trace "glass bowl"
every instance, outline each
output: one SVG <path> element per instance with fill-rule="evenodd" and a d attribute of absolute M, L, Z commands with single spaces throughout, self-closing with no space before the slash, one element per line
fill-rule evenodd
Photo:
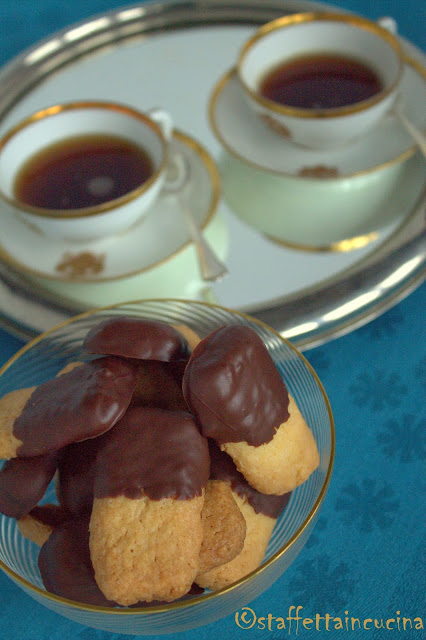
<path fill-rule="evenodd" d="M 252 327 L 262 338 L 315 437 L 320 455 L 320 465 L 306 482 L 292 492 L 288 505 L 277 522 L 262 565 L 241 580 L 216 592 L 208 592 L 166 605 L 140 608 L 105 608 L 81 604 L 46 592 L 40 577 L 37 564 L 38 547 L 20 534 L 15 520 L 0 514 L 0 568 L 31 597 L 51 610 L 81 624 L 111 632 L 139 635 L 155 635 L 180 632 L 207 624 L 233 613 L 254 599 L 271 586 L 287 569 L 302 549 L 315 525 L 330 479 L 334 457 L 335 439 L 333 418 L 329 402 L 319 378 L 304 357 L 287 341 L 271 328 L 244 314 L 214 305 L 199 302 L 169 299 L 165 300 L 145 300 L 118 305 L 82 314 L 39 336 L 19 351 L 0 371 L 0 397 L 12 390 L 38 384 L 52 377 L 69 362 L 84 359 L 82 344 L 88 330 L 103 319 L 116 315 L 130 315 L 177 324 L 186 324 L 202 337 L 221 325 L 238 324 Z M 43 502 L 55 501 L 55 490 L 52 482 Z"/>

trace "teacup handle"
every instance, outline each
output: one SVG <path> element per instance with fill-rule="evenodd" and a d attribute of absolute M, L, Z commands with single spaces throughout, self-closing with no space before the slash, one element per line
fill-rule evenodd
<path fill-rule="evenodd" d="M 397 35 L 398 27 L 396 22 L 393 17 L 387 16 L 383 16 L 377 20 L 378 25 L 393 35 Z"/>
<path fill-rule="evenodd" d="M 162 132 L 165 139 L 169 142 L 172 136 L 174 127 L 172 118 L 170 114 L 165 109 L 161 108 L 151 108 L 147 113 L 148 117 L 154 121 L 160 128 Z"/>

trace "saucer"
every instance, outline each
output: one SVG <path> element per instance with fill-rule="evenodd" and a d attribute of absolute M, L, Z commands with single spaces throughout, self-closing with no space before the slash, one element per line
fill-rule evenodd
<path fill-rule="evenodd" d="M 406 159 L 417 150 L 410 137 L 394 115 L 389 114 L 367 135 L 343 147 L 330 150 L 310 150 L 297 146 L 265 124 L 249 107 L 235 70 L 231 69 L 219 81 L 212 92 L 209 103 L 209 115 L 210 125 L 217 139 L 228 152 L 255 168 L 275 174 L 311 178 L 345 178 L 381 169 L 392 163 L 400 162 Z M 426 101 L 425 70 L 415 61 L 407 57 L 401 87 L 402 104 L 408 118 L 421 130 L 426 129 L 426 114 L 424 108 Z"/>
<path fill-rule="evenodd" d="M 296 179 L 290 176 L 273 174 L 257 169 L 235 157 L 224 150 L 217 161 L 222 180 L 223 199 L 234 215 L 252 228 L 258 230 L 269 240 L 299 251 L 344 252 L 359 250 L 390 232 L 402 222 L 421 195 L 425 185 L 424 159 L 419 152 L 404 162 L 390 164 L 379 172 L 371 172 L 339 180 Z"/>
<path fill-rule="evenodd" d="M 3 214 L 2 219 L 2 238 L 0 242 L 0 256 L 3 261 L 33 277 L 42 278 L 47 287 L 49 281 L 60 283 L 59 290 L 66 295 L 66 284 L 107 283 L 156 271 L 159 267 L 176 269 L 177 261 L 189 249 L 195 254 L 178 196 L 163 193 L 158 199 L 146 217 L 124 233 L 85 244 L 62 241 L 53 241 L 12 214 Z M 214 240 L 223 253 L 224 237 L 223 229 L 218 233 L 211 229 L 217 227 L 216 211 L 220 193 L 220 181 L 216 165 L 206 150 L 193 139 L 179 131 L 175 131 L 171 144 L 171 150 L 185 155 L 189 164 L 190 180 L 180 195 L 190 207 L 196 221 L 201 229 L 215 236 Z M 180 273 L 181 279 L 198 278 L 197 267 L 194 259 L 191 273 Z"/>

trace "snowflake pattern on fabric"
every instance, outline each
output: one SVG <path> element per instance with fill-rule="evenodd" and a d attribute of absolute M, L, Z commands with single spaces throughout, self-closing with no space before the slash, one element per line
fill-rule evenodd
<path fill-rule="evenodd" d="M 419 380 L 420 383 L 425 390 L 426 388 L 426 356 L 425 356 L 420 359 L 420 360 L 418 364 L 415 369 L 415 376 L 417 380 Z"/>
<path fill-rule="evenodd" d="M 382 447 L 382 451 L 386 456 L 398 458 L 401 463 L 408 463 L 417 460 L 424 460 L 426 457 L 426 419 L 419 419 L 411 414 L 404 414 L 400 420 L 394 418 L 386 422 L 382 431 L 377 434 L 377 441 Z"/>
<path fill-rule="evenodd" d="M 354 593 L 356 581 L 349 576 L 350 569 L 346 563 L 340 562 L 333 564 L 328 554 L 321 554 L 311 559 L 304 561 L 299 567 L 296 575 L 289 581 L 289 590 L 293 593 L 292 602 L 300 602 L 306 607 L 310 606 L 313 611 L 323 612 L 332 609 L 336 612 L 346 607 L 350 598 Z"/>
<path fill-rule="evenodd" d="M 363 533 L 369 533 L 373 531 L 375 527 L 382 529 L 389 527 L 394 521 L 395 515 L 399 508 L 399 501 L 395 499 L 395 494 L 390 485 L 386 483 L 381 487 L 376 488 L 376 481 L 373 479 L 363 479 L 360 485 L 352 483 L 345 486 L 342 490 L 341 496 L 336 500 L 336 510 L 342 513 L 343 521 L 349 525 L 359 524 L 359 531 Z"/>
<path fill-rule="evenodd" d="M 0 620 L 5 617 L 8 612 L 9 605 L 14 601 L 15 597 L 15 590 L 12 584 L 7 583 L 6 589 L 2 584 L 0 591 Z M 0 636 L 1 639 L 1 633 Z"/>
<path fill-rule="evenodd" d="M 328 370 L 330 365 L 330 361 L 328 356 L 325 352 L 320 349 L 315 349 L 306 356 L 308 360 L 316 372 L 324 372 Z"/>
<path fill-rule="evenodd" d="M 361 328 L 358 334 L 361 339 L 367 334 L 372 339 L 376 341 L 393 334 L 401 327 L 404 322 L 404 318 L 399 309 L 398 308 L 394 308 L 382 316 L 379 321 L 374 321 Z"/>
<path fill-rule="evenodd" d="M 305 544 L 306 548 L 311 548 L 319 544 L 321 538 L 321 534 L 327 529 L 328 519 L 323 516 L 318 519 L 318 520 L 312 533 Z"/>
<path fill-rule="evenodd" d="M 374 411 L 380 411 L 388 407 L 395 408 L 400 406 L 404 395 L 407 391 L 406 385 L 401 382 L 401 378 L 399 374 L 395 373 L 386 374 L 383 369 L 377 369 L 375 372 L 365 371 L 356 377 L 356 382 L 349 387 L 351 393 L 355 402 L 359 406 L 365 406 L 369 407 Z"/>
<path fill-rule="evenodd" d="M 128 640 L 132 636 L 120 634 L 116 634 L 104 631 L 87 628 L 78 634 L 78 640 Z"/>

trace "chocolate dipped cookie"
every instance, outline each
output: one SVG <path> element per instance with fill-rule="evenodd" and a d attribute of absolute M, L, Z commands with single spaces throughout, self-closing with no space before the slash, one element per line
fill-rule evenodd
<path fill-rule="evenodd" d="M 90 524 L 90 548 L 97 584 L 107 598 L 126 606 L 142 601 L 172 601 L 185 595 L 190 589 L 198 570 L 198 562 L 203 535 L 201 515 L 205 490 L 209 475 L 209 457 L 207 441 L 200 434 L 193 417 L 187 412 L 133 406 L 105 437 L 97 456 L 94 489 L 94 501 Z"/>
<path fill-rule="evenodd" d="M 151 320 L 130 316 L 116 316 L 102 321 L 91 329 L 84 340 L 83 347 L 88 353 L 103 355 L 114 355 L 145 360 L 153 360 L 165 362 L 187 360 L 190 352 L 188 343 L 183 334 L 171 325 L 163 322 Z"/>
<path fill-rule="evenodd" d="M 183 392 L 190 411 L 196 416 L 204 435 L 215 440 L 218 445 L 232 457 L 236 465 L 253 487 L 262 493 L 280 495 L 290 491 L 306 480 L 318 464 L 319 458 L 314 438 L 292 399 L 290 410 L 290 398 L 285 384 L 261 338 L 250 328 L 240 325 L 224 326 L 211 333 L 198 344 L 192 353 L 184 373 Z"/>
<path fill-rule="evenodd" d="M 0 399 L 0 458 L 27 457 L 39 456 L 52 451 L 56 451 L 71 443 L 97 436 L 111 428 L 124 413 L 129 405 L 132 398 L 136 383 L 135 366 L 128 360 L 110 356 L 91 361 L 75 368 L 35 387 L 11 392 Z"/>
<path fill-rule="evenodd" d="M 217 590 L 229 585 L 247 575 L 262 563 L 269 541 L 278 518 L 286 506 L 290 497 L 289 493 L 280 496 L 262 494 L 253 488 L 237 469 L 231 457 L 224 453 L 215 444 L 210 444 L 211 467 L 210 476 L 212 481 L 228 486 L 245 521 L 246 527 L 244 542 L 241 552 L 229 561 L 197 575 L 196 581 L 199 586 L 213 590 Z"/>

